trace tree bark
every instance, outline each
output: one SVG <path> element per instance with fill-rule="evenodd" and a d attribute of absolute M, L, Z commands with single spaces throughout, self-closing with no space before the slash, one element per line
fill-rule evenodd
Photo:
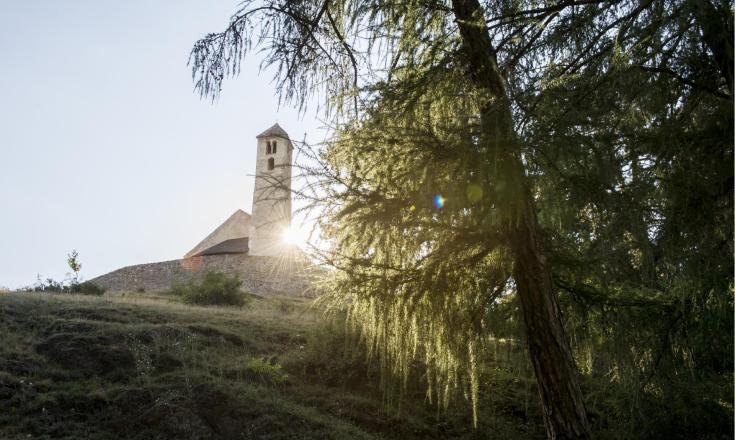
<path fill-rule="evenodd" d="M 512 233 L 512 245 L 515 256 L 513 276 L 516 282 L 526 328 L 529 352 L 534 369 L 541 398 L 547 435 L 550 439 L 583 439 L 590 438 L 589 424 L 577 376 L 577 371 L 562 323 L 557 297 L 553 289 L 550 269 L 544 250 L 536 218 L 532 206 L 528 206 L 529 210 Z"/>
<path fill-rule="evenodd" d="M 506 212 L 507 230 L 514 255 L 514 275 L 525 321 L 530 356 L 538 383 L 547 435 L 552 439 L 590 439 L 589 425 L 578 380 L 576 368 L 562 323 L 558 301 L 552 285 L 550 268 L 544 250 L 532 196 L 519 152 L 505 80 L 498 67 L 496 54 L 484 18 L 483 10 L 478 0 L 452 0 L 452 7 L 462 40 L 465 62 L 474 84 L 486 91 L 490 97 L 481 108 L 481 137 L 499 171 L 497 178 L 503 180 L 506 195 L 497 205 Z"/>

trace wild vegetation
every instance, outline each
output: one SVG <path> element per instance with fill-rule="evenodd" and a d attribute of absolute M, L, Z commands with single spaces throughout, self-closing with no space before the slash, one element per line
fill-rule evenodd
<path fill-rule="evenodd" d="M 442 414 L 424 403 L 423 385 L 413 381 L 400 401 L 386 402 L 380 389 L 380 374 L 367 363 L 364 348 L 351 344 L 343 322 L 324 320 L 324 315 L 309 302 L 299 299 L 254 297 L 249 308 L 188 306 L 166 295 L 136 294 L 93 296 L 20 292 L 0 295 L 0 409 L 0 438 L 11 440 L 33 438 L 76 439 L 251 439 L 369 439 L 480 438 L 468 422 L 471 414 L 461 407 Z M 543 438 L 540 410 L 533 397 L 530 378 L 498 372 L 489 377 L 495 393 L 481 397 L 488 414 L 479 425 L 502 438 Z"/>
<path fill-rule="evenodd" d="M 53 293 L 68 293 L 94 295 L 102 295 L 106 290 L 99 285 L 86 281 L 81 281 L 80 273 L 82 265 L 79 259 L 79 253 L 74 249 L 67 257 L 67 264 L 72 273 L 68 273 L 65 279 L 61 281 L 57 281 L 52 278 L 47 278 L 43 279 L 41 275 L 37 275 L 37 282 L 33 285 L 22 288 L 21 290 L 27 291 Z"/>
<path fill-rule="evenodd" d="M 333 129 L 325 144 L 303 146 L 301 176 L 306 182 L 296 193 L 312 208 L 322 237 L 330 246 L 315 249 L 316 256 L 336 270 L 325 300 L 348 308 L 348 320 L 380 367 L 386 395 L 399 394 L 416 377 L 422 378 L 429 399 L 443 407 L 462 395 L 472 402 L 475 425 L 482 422 L 481 402 L 498 343 L 522 344 L 526 352 L 514 351 L 518 363 L 535 375 L 548 438 L 588 438 L 611 427 L 623 438 L 715 438 L 732 435 L 732 395 L 720 392 L 733 384 L 733 19 L 731 2 L 707 0 L 578 1 L 426 0 L 398 2 L 312 0 L 244 2 L 222 32 L 210 34 L 194 44 L 190 60 L 196 86 L 204 97 L 217 97 L 225 77 L 236 75 L 243 58 L 257 46 L 264 51 L 263 64 L 276 67 L 276 88 L 282 99 L 302 107 L 315 98 Z"/>
<path fill-rule="evenodd" d="M 242 282 L 237 275 L 230 276 L 221 272 L 210 272 L 204 274 L 201 280 L 192 279 L 185 283 L 174 285 L 168 292 L 168 294 L 181 298 L 182 301 L 189 304 L 204 305 L 227 305 L 243 307 L 248 304 L 250 297 L 240 290 Z"/>

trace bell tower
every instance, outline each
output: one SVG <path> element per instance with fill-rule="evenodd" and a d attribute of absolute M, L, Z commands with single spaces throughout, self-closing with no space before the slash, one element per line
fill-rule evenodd
<path fill-rule="evenodd" d="M 292 155 L 293 147 L 287 133 L 276 123 L 271 127 L 257 136 L 256 172 L 249 240 L 249 254 L 261 256 L 281 256 L 288 252 L 289 247 L 284 238 L 285 233 L 290 226 L 291 216 L 291 195 Z"/>

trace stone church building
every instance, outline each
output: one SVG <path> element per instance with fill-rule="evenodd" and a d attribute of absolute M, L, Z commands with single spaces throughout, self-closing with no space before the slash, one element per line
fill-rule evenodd
<path fill-rule="evenodd" d="M 308 272 L 313 269 L 299 250 L 283 238 L 291 223 L 291 183 L 293 146 L 287 133 L 277 123 L 257 136 L 256 170 L 252 214 L 237 209 L 229 218 L 184 255 L 182 259 L 124 267 L 96 278 L 89 280 L 111 291 L 158 290 L 168 289 L 173 284 L 200 277 L 208 271 L 216 271 L 239 275 L 246 290 L 258 294 L 282 294 L 296 296 L 311 296 L 315 293 L 310 288 Z"/>

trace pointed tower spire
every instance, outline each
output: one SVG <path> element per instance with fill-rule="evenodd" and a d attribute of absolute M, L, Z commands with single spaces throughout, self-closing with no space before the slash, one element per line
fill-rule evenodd
<path fill-rule="evenodd" d="M 264 138 L 268 138 L 279 137 L 284 139 L 289 140 L 289 137 L 286 131 L 277 123 L 276 123 L 256 137 L 257 139 Z"/>

